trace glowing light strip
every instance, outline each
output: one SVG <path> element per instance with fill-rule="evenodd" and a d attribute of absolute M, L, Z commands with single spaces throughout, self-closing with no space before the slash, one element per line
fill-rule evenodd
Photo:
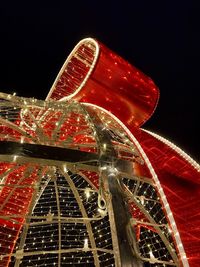
<path fill-rule="evenodd" d="M 148 133 L 160 141 L 164 143 L 174 150 L 183 158 L 190 163 L 199 173 L 200 171 L 200 165 L 194 160 L 186 153 L 178 147 L 173 143 L 164 138 L 157 134 L 145 129 L 143 129 L 141 130 Z"/>
<path fill-rule="evenodd" d="M 82 40 L 74 47 L 74 48 L 67 58 L 61 69 L 56 78 L 46 98 L 48 101 L 56 87 L 56 85 L 66 68 L 71 59 L 76 53 L 81 45 L 89 43 L 93 44 L 95 46 L 95 50 L 94 59 L 92 63 L 88 72 L 83 81 L 79 86 L 73 93 L 58 100 L 59 101 L 65 101 L 70 99 L 73 97 L 80 91 L 87 81 L 93 70 L 96 64 L 99 54 L 99 46 L 95 39 L 91 38 L 86 38 Z"/>
<path fill-rule="evenodd" d="M 161 185 L 157 176 L 148 158 L 137 140 L 126 126 L 114 115 L 108 111 L 101 107 L 88 103 L 83 103 L 84 105 L 93 107 L 97 109 L 101 110 L 110 116 L 119 123 L 121 127 L 125 130 L 130 137 L 142 156 L 146 163 L 152 176 L 156 186 L 160 195 L 171 226 L 174 237 L 176 241 L 178 252 L 179 250 L 179 255 L 181 260 L 184 267 L 189 267 L 189 265 L 185 252 L 176 224 L 172 213 L 168 202 Z"/>

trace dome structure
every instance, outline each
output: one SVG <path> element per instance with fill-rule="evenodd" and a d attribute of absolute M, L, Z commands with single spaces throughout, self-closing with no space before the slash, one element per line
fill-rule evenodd
<path fill-rule="evenodd" d="M 14 96 L 0 93 L 0 177 L 1 181 L 0 202 L 0 267 L 61 266 L 153 266 L 181 266 L 198 267 L 199 249 L 199 232 L 198 219 L 194 212 L 199 203 L 200 166 L 181 150 L 165 139 L 155 134 L 139 128 L 153 113 L 158 101 L 159 92 L 152 80 L 94 39 L 88 38 L 81 41 L 74 49 L 64 64 L 45 101 Z"/>

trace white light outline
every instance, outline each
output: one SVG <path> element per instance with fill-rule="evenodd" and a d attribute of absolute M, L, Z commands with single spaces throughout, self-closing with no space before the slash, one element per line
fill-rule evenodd
<path fill-rule="evenodd" d="M 167 145 L 175 151 L 184 159 L 194 167 L 194 169 L 196 169 L 199 173 L 200 171 L 200 165 L 186 153 L 181 149 L 173 143 L 165 138 L 155 133 L 145 129 L 140 129 L 145 132 L 146 132 L 154 137 L 160 141 Z"/>
<path fill-rule="evenodd" d="M 45 100 L 49 100 L 54 90 L 56 90 L 56 85 L 66 68 L 66 67 L 70 61 L 79 48 L 79 47 L 85 43 L 92 43 L 95 47 L 95 49 L 94 58 L 89 70 L 88 71 L 84 79 L 77 89 L 71 94 L 62 98 L 56 101 L 66 101 L 74 97 L 84 86 L 88 80 L 96 64 L 97 60 L 99 56 L 99 45 L 97 41 L 95 39 L 91 38 L 86 38 L 84 39 L 83 39 L 76 45 L 67 58 L 59 72 L 48 94 Z"/>

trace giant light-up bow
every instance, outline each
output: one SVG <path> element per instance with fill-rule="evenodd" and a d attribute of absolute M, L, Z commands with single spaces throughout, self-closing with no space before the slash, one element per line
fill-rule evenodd
<path fill-rule="evenodd" d="M 62 266 L 66 264 L 74 266 L 110 266 L 114 264 L 118 266 L 165 266 L 199 266 L 200 233 L 199 228 L 199 196 L 200 168 L 198 164 L 176 146 L 160 136 L 139 128 L 153 113 L 159 99 L 159 91 L 151 79 L 94 39 L 88 38 L 78 43 L 62 67 L 45 101 L 21 98 L 1 93 L 0 144 L 0 164 L 1 186 L 0 199 L 1 203 L 0 212 L 1 255 L 0 266 Z M 73 223 L 73 234 L 69 229 Z"/>

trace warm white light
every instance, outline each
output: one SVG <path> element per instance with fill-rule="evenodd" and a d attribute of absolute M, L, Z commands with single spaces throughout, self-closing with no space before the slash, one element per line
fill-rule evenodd
<path fill-rule="evenodd" d="M 105 151 L 107 147 L 106 143 L 104 143 L 103 146 L 103 150 Z"/>
<path fill-rule="evenodd" d="M 98 208 L 98 211 L 102 217 L 105 217 L 107 213 L 107 210 L 105 209 L 106 210 Z"/>
<path fill-rule="evenodd" d="M 150 256 L 150 262 L 154 263 L 155 261 L 155 256 L 154 256 L 152 251 L 150 250 L 149 254 Z"/>
<path fill-rule="evenodd" d="M 118 171 L 116 167 L 110 166 L 108 168 L 108 174 L 110 175 L 114 175 L 115 177 L 118 173 Z"/>
<path fill-rule="evenodd" d="M 89 248 L 88 243 L 88 239 L 86 239 L 88 238 L 84 239 L 84 249 L 88 249 Z"/>
<path fill-rule="evenodd" d="M 144 196 L 140 196 L 141 204 L 144 205 L 145 196 L 144 198 Z"/>
<path fill-rule="evenodd" d="M 67 172 L 67 168 L 66 165 L 63 165 L 63 171 L 66 172 Z"/>
<path fill-rule="evenodd" d="M 90 188 L 85 188 L 85 192 L 84 190 L 86 197 L 87 201 L 88 200 L 90 196 Z"/>

